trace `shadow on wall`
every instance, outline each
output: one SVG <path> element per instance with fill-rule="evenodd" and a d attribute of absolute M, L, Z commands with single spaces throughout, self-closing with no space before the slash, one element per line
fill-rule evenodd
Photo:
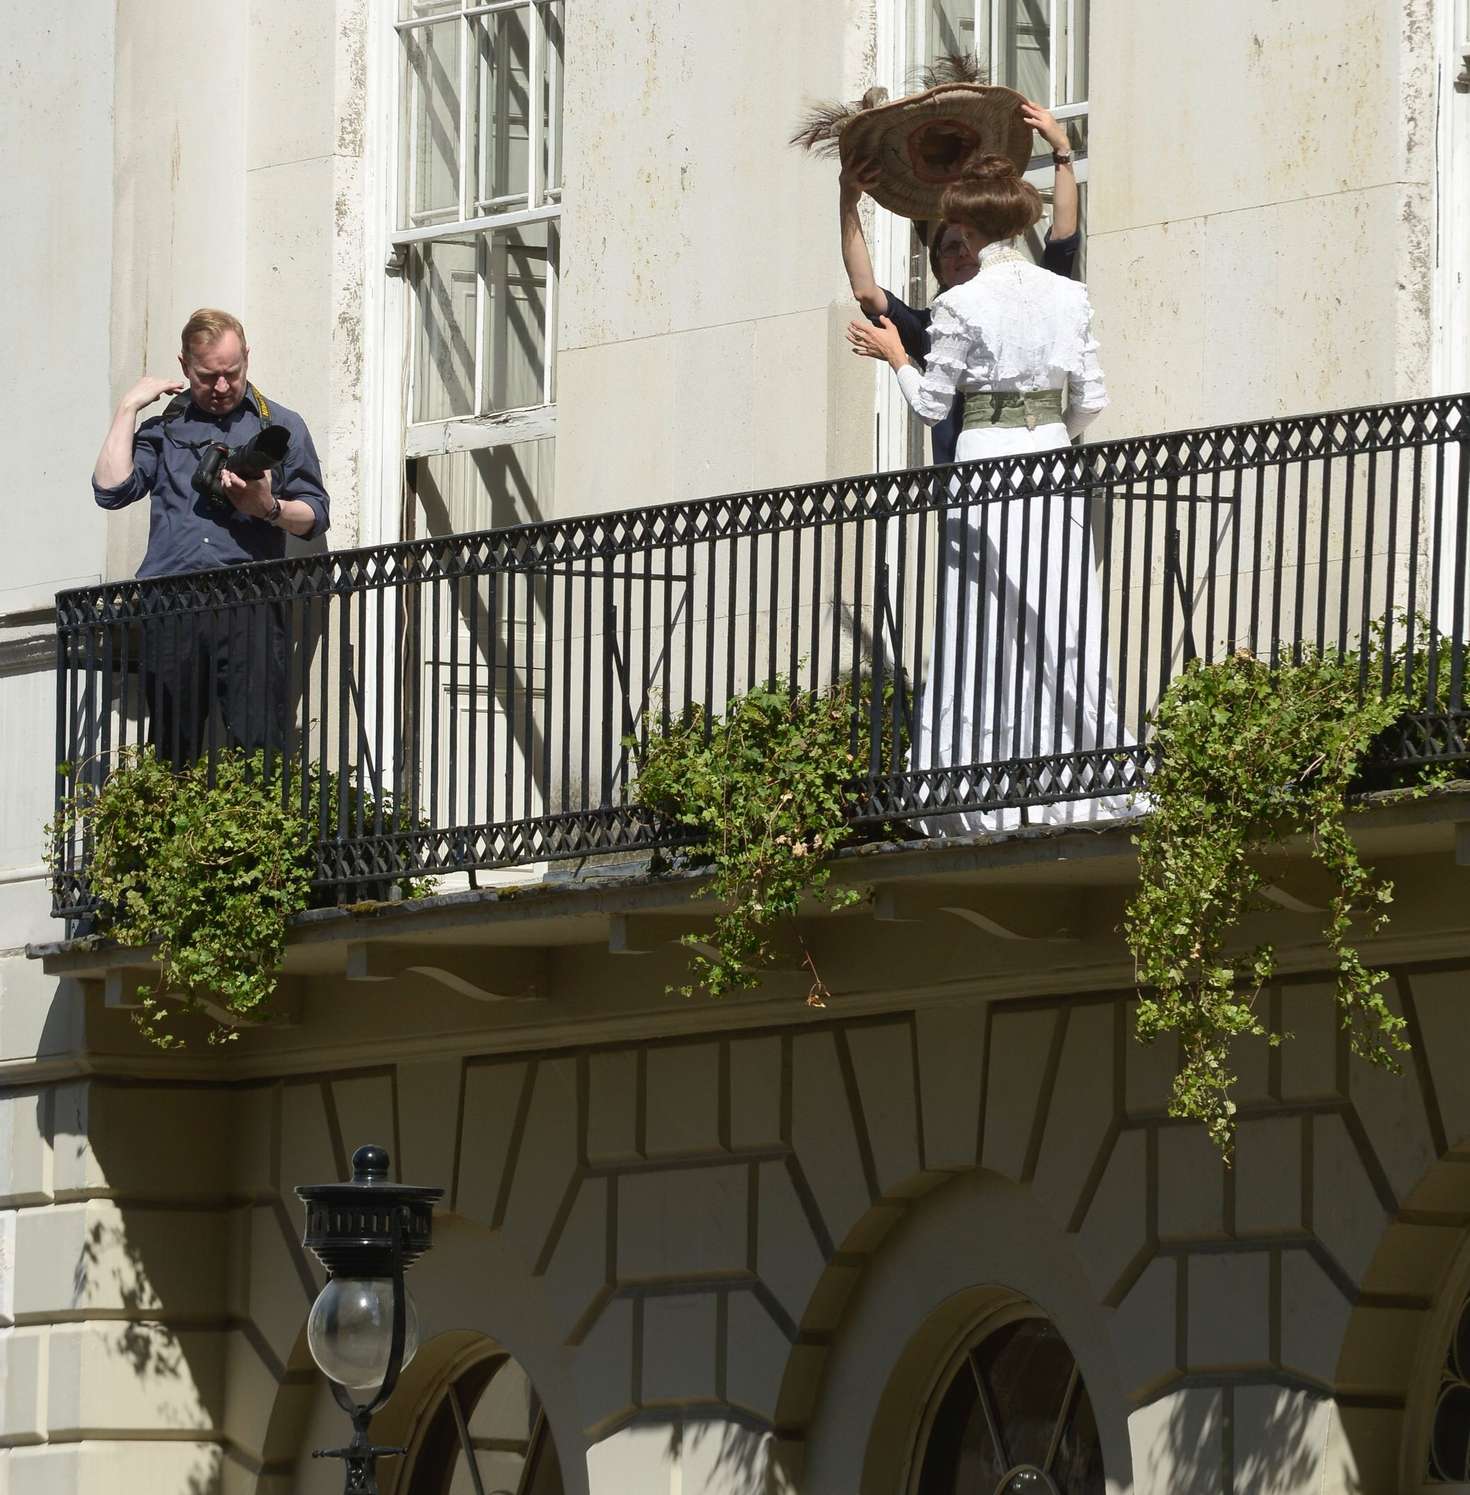
<path fill-rule="evenodd" d="M 770 1431 L 728 1420 L 730 1415 L 703 1417 L 688 1413 L 669 1423 L 665 1463 L 679 1472 L 683 1490 L 707 1490 L 724 1495 L 794 1495 L 798 1487 L 795 1478 L 781 1463 L 777 1441 Z"/>
<path fill-rule="evenodd" d="M 1210 1495 L 1222 1489 L 1250 1491 L 1252 1495 L 1298 1495 L 1304 1491 L 1330 1487 L 1344 1495 L 1358 1495 L 1365 1487 L 1348 1473 L 1336 1472 L 1336 1483 L 1323 1486 L 1323 1461 L 1331 1408 L 1326 1397 L 1293 1388 L 1261 1385 L 1250 1387 L 1199 1388 L 1167 1397 L 1162 1438 L 1149 1438 L 1150 1408 L 1140 1409 L 1134 1419 L 1150 1448 L 1139 1448 L 1136 1467 L 1140 1495 Z M 1163 1411 L 1163 1403 L 1155 1403 L 1154 1412 Z"/>
<path fill-rule="evenodd" d="M 160 1309 L 165 1297 L 156 1288 L 142 1260 L 141 1253 L 127 1236 L 124 1217 L 113 1221 L 95 1220 L 87 1227 L 73 1275 L 73 1302 L 78 1304 L 102 1301 L 113 1303 L 130 1317 L 119 1324 L 111 1352 L 129 1363 L 139 1380 L 193 1384 L 178 1337 L 169 1326 L 148 1320 Z"/>
<path fill-rule="evenodd" d="M 79 1433 L 106 1441 L 112 1435 L 127 1439 L 126 1476 L 190 1495 L 218 1495 L 225 1451 L 216 1441 L 225 1416 L 225 1337 L 206 1327 L 224 1317 L 230 1257 L 227 1214 L 170 1209 L 171 1174 L 180 1151 L 203 1150 L 190 1172 L 226 1177 L 207 1132 L 160 1137 L 147 1128 L 108 1125 L 122 1114 L 111 1103 L 142 1092 L 93 1079 L 61 1084 L 37 1096 L 40 1138 L 51 1149 L 57 1205 L 43 1243 L 49 1262 L 38 1252 L 30 1257 L 34 1283 L 21 1291 L 44 1298 L 38 1308 L 71 1319 L 51 1327 L 49 1429 L 51 1435 Z M 47 1019 L 42 1045 L 73 1046 L 74 997 L 61 982 Z M 77 1455 L 84 1485 L 106 1476 L 90 1462 L 114 1456 L 95 1451 Z"/>

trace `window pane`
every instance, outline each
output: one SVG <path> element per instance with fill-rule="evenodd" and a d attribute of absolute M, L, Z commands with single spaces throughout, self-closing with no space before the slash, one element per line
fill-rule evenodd
<path fill-rule="evenodd" d="M 469 1417 L 468 1426 L 473 1440 L 499 1445 L 515 1453 L 519 1462 L 523 1460 L 528 1450 L 536 1413 L 536 1398 L 529 1379 L 518 1362 L 508 1360 L 490 1383 Z"/>
<path fill-rule="evenodd" d="M 524 408 L 549 403 L 546 350 L 549 265 L 554 264 L 558 232 L 555 223 L 539 223 L 500 232 L 456 236 L 415 246 L 412 257 L 416 310 L 413 421 L 430 421 Z M 483 343 L 477 372 L 475 355 L 481 295 L 484 299 Z"/>
<path fill-rule="evenodd" d="M 991 1492 L 1008 1467 L 996 1448 L 976 1392 L 974 1379 L 964 1366 L 950 1384 L 936 1415 L 924 1456 L 919 1488 L 923 1495 L 969 1495 L 973 1492 Z"/>
<path fill-rule="evenodd" d="M 400 0 L 400 19 L 413 19 L 442 14 L 457 14 L 462 8 L 462 0 Z"/>
<path fill-rule="evenodd" d="M 527 1495 L 563 1495 L 563 1481 L 557 1451 L 549 1428 L 543 1419 L 536 1445 L 532 1452 L 532 1466 L 529 1480 L 525 1487 Z"/>
<path fill-rule="evenodd" d="M 446 1495 L 457 1475 L 457 1467 L 462 1457 L 463 1445 L 458 1421 L 450 1402 L 450 1395 L 447 1391 L 434 1412 L 407 1479 L 405 1495 Z M 468 1369 L 452 1389 L 462 1408 L 473 1405 L 484 1384 L 495 1371 L 498 1362 L 488 1360 Z"/>
<path fill-rule="evenodd" d="M 518 9 L 481 16 L 475 23 L 477 42 L 477 109 L 482 126 L 479 142 L 478 178 L 479 212 L 493 211 L 492 203 L 503 206 L 506 198 L 525 197 L 528 187 L 528 123 L 529 9 Z"/>
<path fill-rule="evenodd" d="M 553 1442 L 537 1400 L 519 1364 L 502 1358 L 472 1366 L 441 1400 L 403 1481 L 407 1495 L 510 1495 L 523 1491 L 530 1495 L 564 1495 Z M 465 1420 L 466 1442 L 449 1401 L 455 1395 Z"/>
<path fill-rule="evenodd" d="M 482 1489 L 486 1492 L 516 1492 L 522 1488 L 525 1465 L 531 1449 L 532 1432 L 536 1422 L 537 1400 L 528 1377 L 517 1361 L 505 1361 L 470 1413 L 467 1424 Z M 476 1495 L 466 1464 L 457 1475 L 449 1495 Z"/>
<path fill-rule="evenodd" d="M 1062 1495 L 1103 1495 L 1104 1483 L 1099 1435 L 1084 1385 L 1072 1382 L 1074 1359 L 1055 1328 L 1044 1320 L 1020 1320 L 987 1337 L 958 1363 L 939 1403 L 921 1455 L 919 1495 L 993 1495 L 1003 1491 L 1055 1489 Z M 983 1404 L 977 1386 L 982 1382 L 986 1390 Z"/>
<path fill-rule="evenodd" d="M 555 440 L 549 438 L 419 459 L 416 470 L 414 496 L 418 508 L 413 532 L 419 536 L 461 534 L 543 520 L 552 516 L 555 472 Z"/>
<path fill-rule="evenodd" d="M 559 1 L 543 8 L 546 27 L 546 72 L 544 82 L 544 178 L 547 192 L 559 192 L 562 184 L 561 128 L 563 88 L 564 38 L 563 4 Z"/>
<path fill-rule="evenodd" d="M 1052 1471 L 1055 1482 L 1064 1495 L 1104 1495 L 1106 1484 L 1099 1436 L 1089 1398 L 1084 1387 L 1078 1386 L 1075 1401 L 1058 1447 Z"/>
<path fill-rule="evenodd" d="M 488 295 L 482 405 L 484 412 L 503 411 L 548 403 L 543 394 L 546 363 L 546 323 L 548 260 L 554 249 L 556 226 L 541 222 L 489 237 L 487 275 Z"/>
<path fill-rule="evenodd" d="M 400 222 L 407 227 L 452 220 L 459 214 L 460 53 L 465 24 L 455 19 L 415 29 L 405 34 L 404 99 L 408 113 L 401 196 Z"/>
<path fill-rule="evenodd" d="M 988 1338 L 975 1353 L 977 1365 L 989 1389 L 993 1408 L 1002 1431 L 1009 1463 L 1043 1465 L 1064 1406 L 1064 1400 L 1074 1361 L 1070 1351 L 1057 1331 L 1045 1321 L 1029 1319 L 1007 1326 Z"/>
<path fill-rule="evenodd" d="M 1067 58 L 1068 84 L 1062 103 L 1087 101 L 1089 84 L 1088 57 L 1090 7 L 1086 0 L 1070 0 L 1067 9 L 1069 13 Z"/>
<path fill-rule="evenodd" d="M 413 250 L 416 334 L 415 342 L 413 420 L 419 421 L 474 415 L 477 270 L 480 236 L 468 235 L 419 245 Z"/>
<path fill-rule="evenodd" d="M 915 0 L 911 10 L 912 17 L 909 54 L 917 68 L 945 55 L 977 52 L 973 0 Z"/>
<path fill-rule="evenodd" d="M 1050 62 L 1050 18 L 1051 0 L 994 0 L 996 20 L 996 51 L 993 63 L 993 81 L 1003 83 L 1044 104 L 1051 100 Z"/>

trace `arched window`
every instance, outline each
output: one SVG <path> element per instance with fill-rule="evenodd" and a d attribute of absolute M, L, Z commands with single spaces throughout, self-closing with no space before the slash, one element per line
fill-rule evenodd
<path fill-rule="evenodd" d="M 409 1452 L 402 1489 L 406 1495 L 563 1495 L 563 1483 L 556 1450 L 539 1397 L 520 1363 L 504 1353 L 489 1353 L 466 1364 L 462 1361 L 438 1393 L 437 1401 L 421 1420 Z"/>
<path fill-rule="evenodd" d="M 996 1327 L 994 1318 L 965 1347 L 939 1382 L 922 1435 L 912 1495 L 1103 1495 L 1105 1484 L 1101 1447 L 1089 1398 L 1070 1348 L 1052 1324 L 1039 1316 L 1020 1316 Z"/>
<path fill-rule="evenodd" d="M 1470 1482 L 1470 1297 L 1463 1301 L 1449 1339 L 1432 1416 L 1426 1477 L 1429 1483 L 1463 1485 Z"/>

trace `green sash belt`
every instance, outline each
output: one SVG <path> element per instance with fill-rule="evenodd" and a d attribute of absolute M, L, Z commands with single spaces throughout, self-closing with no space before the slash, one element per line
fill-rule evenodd
<path fill-rule="evenodd" d="M 986 428 L 1014 428 L 1025 427 L 1033 430 L 1040 425 L 1061 423 L 1063 419 L 1062 391 L 1057 388 L 1032 392 L 1017 392 L 985 391 L 969 393 L 965 396 L 963 429 Z"/>

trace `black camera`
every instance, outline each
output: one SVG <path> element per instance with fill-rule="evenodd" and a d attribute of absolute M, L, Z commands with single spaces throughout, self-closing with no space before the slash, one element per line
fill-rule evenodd
<path fill-rule="evenodd" d="M 254 480 L 263 476 L 284 459 L 291 435 L 284 426 L 266 425 L 248 442 L 232 448 L 220 442 L 211 442 L 203 448 L 200 464 L 191 480 L 193 490 L 227 508 L 233 507 L 220 481 L 220 473 L 227 470 L 246 480 Z"/>

